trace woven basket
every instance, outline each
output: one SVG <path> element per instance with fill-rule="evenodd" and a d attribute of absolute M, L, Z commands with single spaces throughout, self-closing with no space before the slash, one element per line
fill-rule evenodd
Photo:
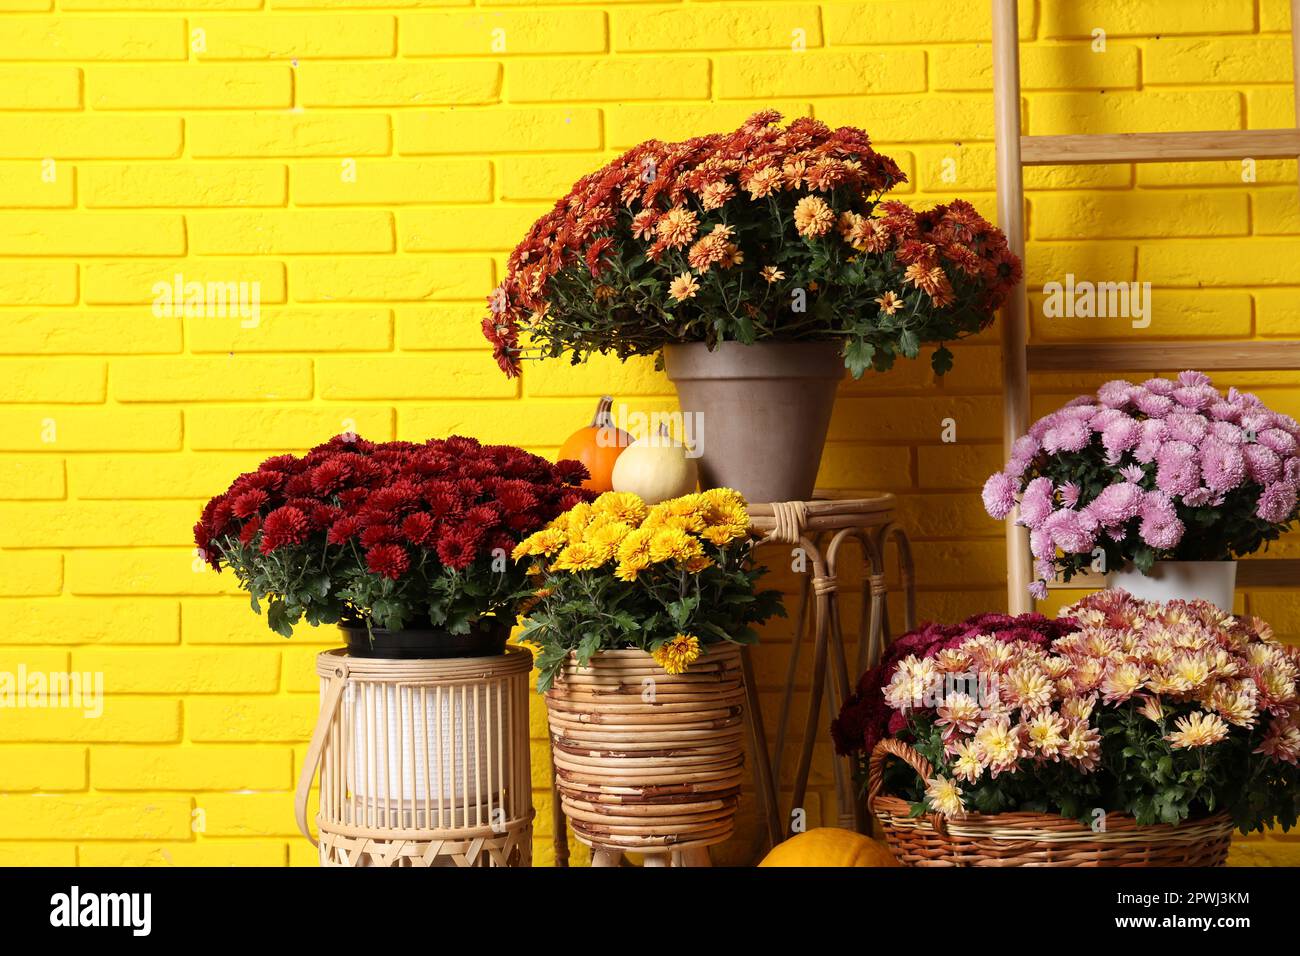
<path fill-rule="evenodd" d="M 739 648 L 731 644 L 715 644 L 682 675 L 668 675 L 646 652 L 635 650 L 603 651 L 592 656 L 589 668 L 579 668 L 572 654 L 546 698 L 557 782 L 563 809 L 578 840 L 594 848 L 657 854 L 706 847 L 726 840 L 732 832 L 744 763 L 743 686 Z"/>
<path fill-rule="evenodd" d="M 1139 825 L 1133 817 L 1119 813 L 1107 813 L 1104 831 L 1095 831 L 1062 816 L 1025 812 L 986 815 L 971 814 L 949 821 L 937 813 L 911 818 L 909 801 L 881 793 L 884 760 L 893 755 L 907 762 L 924 781 L 934 777 L 930 764 L 912 748 L 899 740 L 887 739 L 876 744 L 868 765 L 868 805 L 883 828 L 889 847 L 900 862 L 908 866 L 1030 866 L 1147 867 L 1178 866 L 1197 867 L 1224 866 L 1234 826 L 1226 812 L 1178 825 Z"/>

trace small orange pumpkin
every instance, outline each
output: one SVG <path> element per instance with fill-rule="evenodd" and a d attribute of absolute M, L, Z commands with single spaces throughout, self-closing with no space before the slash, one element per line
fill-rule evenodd
<path fill-rule="evenodd" d="M 611 416 L 613 398 L 607 395 L 602 397 L 598 403 L 590 425 L 573 433 L 560 448 L 557 460 L 577 460 L 587 467 L 590 477 L 582 482 L 582 487 L 601 493 L 612 490 L 612 475 L 615 462 L 623 451 L 632 441 L 632 436 L 625 431 L 616 427 Z"/>

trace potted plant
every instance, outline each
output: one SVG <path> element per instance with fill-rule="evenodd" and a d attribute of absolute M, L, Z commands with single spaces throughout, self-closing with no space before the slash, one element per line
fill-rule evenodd
<path fill-rule="evenodd" d="M 909 635 L 912 652 L 896 656 L 867 678 L 837 721 L 837 748 L 857 757 L 873 810 L 901 861 L 913 865 L 1219 865 L 1224 861 L 1233 827 L 1245 832 L 1295 824 L 1300 809 L 1300 700 L 1297 695 L 1300 651 L 1277 643 L 1264 621 L 1231 617 L 1208 602 L 1147 602 L 1119 590 L 1097 592 L 1064 611 L 1050 626 L 1036 615 L 987 623 L 974 619 L 952 632 Z M 903 758 L 905 766 L 885 763 L 890 756 Z"/>
<path fill-rule="evenodd" d="M 782 128 L 776 111 L 758 112 L 737 130 L 673 143 L 648 140 L 580 181 L 531 230 L 509 259 L 505 279 L 492 295 L 484 330 L 506 375 L 519 374 L 522 336 L 542 357 L 568 354 L 575 363 L 594 353 L 660 355 L 685 411 L 703 413 L 702 476 L 705 487 L 736 487 L 752 501 L 810 498 L 838 382 L 846 367 L 857 378 L 868 369 L 887 370 L 899 355 L 915 358 L 924 343 L 936 343 L 931 362 L 939 375 L 950 368 L 953 356 L 944 344 L 981 331 L 1020 276 L 1020 265 L 999 231 L 963 201 L 921 212 L 881 197 L 906 177 L 891 159 L 875 152 L 865 131 L 801 118 Z"/>
<path fill-rule="evenodd" d="M 577 485 L 588 475 L 577 461 L 555 464 L 511 446 L 484 446 L 474 439 L 457 436 L 416 444 L 405 442 L 374 443 L 345 433 L 301 456 L 279 455 L 239 478 L 207 504 L 194 531 L 197 548 L 215 570 L 232 569 L 259 614 L 264 601 L 267 625 L 287 638 L 297 622 L 340 625 L 352 655 L 390 657 L 453 657 L 500 653 L 514 623 L 516 606 L 527 589 L 525 572 L 508 559 L 521 540 L 571 506 L 592 496 Z"/>
<path fill-rule="evenodd" d="M 1106 573 L 1108 584 L 1154 599 L 1202 597 L 1231 611 L 1237 558 L 1265 547 L 1297 519 L 1297 489 L 1300 485 L 1300 422 L 1268 409 L 1258 397 L 1232 388 L 1222 394 L 1202 372 L 1185 371 L 1175 379 L 1152 378 L 1140 384 L 1114 380 L 1036 422 L 1015 444 L 1007 467 L 990 477 L 982 490 L 986 509 L 994 518 L 1004 518 L 1018 505 L 1017 523 L 1029 528 L 1037 580 L 1030 587 L 1037 598 L 1045 597 L 1047 581 L 1059 573 L 1064 580 L 1090 568 Z"/>
<path fill-rule="evenodd" d="M 539 691 L 545 694 L 562 806 L 580 840 L 601 849 L 631 849 L 656 853 L 706 847 L 730 835 L 744 757 L 740 645 L 756 640 L 754 626 L 783 611 L 778 592 L 757 589 L 763 569 L 749 566 L 749 519 L 743 499 L 729 488 L 682 496 L 651 506 L 631 493 L 610 492 L 574 508 L 520 543 L 514 554 L 534 577 L 537 588 L 521 638 L 536 647 Z"/>

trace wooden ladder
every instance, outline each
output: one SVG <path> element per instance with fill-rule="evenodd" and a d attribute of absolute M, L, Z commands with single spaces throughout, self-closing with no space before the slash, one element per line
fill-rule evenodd
<path fill-rule="evenodd" d="M 1025 260 L 1024 166 L 1201 161 L 1253 158 L 1300 158 L 1300 0 L 1291 0 L 1293 61 L 1297 98 L 1297 129 L 1033 136 L 1022 135 L 1017 0 L 992 0 L 995 126 L 999 220 L 1014 252 Z M 1300 370 L 1300 341 L 1237 341 L 1028 344 L 1028 294 L 1024 282 L 1003 307 L 1001 324 L 1004 377 L 1003 420 L 1004 450 L 1009 457 L 1011 444 L 1029 425 L 1029 372 L 1151 370 Z M 1032 569 L 1027 532 L 1014 524 L 1015 513 L 1007 521 L 1008 606 L 1012 614 L 1027 611 L 1034 606 L 1028 592 Z M 1300 587 L 1300 560 L 1247 560 L 1238 567 L 1238 587 Z M 1076 577 L 1066 588 L 1098 587 L 1098 582 Z"/>

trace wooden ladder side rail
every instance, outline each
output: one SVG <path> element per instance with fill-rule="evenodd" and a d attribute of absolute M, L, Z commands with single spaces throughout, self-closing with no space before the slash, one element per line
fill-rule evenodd
<path fill-rule="evenodd" d="M 1296 91 L 1296 129 L 1036 136 L 1022 136 L 1018 20 L 1017 0 L 992 0 L 995 130 L 999 222 L 1012 250 L 1025 261 L 1025 213 L 1023 171 L 1025 165 L 1070 165 L 1140 162 L 1210 161 L 1237 158 L 1300 157 L 1300 0 L 1291 0 L 1293 80 Z M 1030 408 L 1028 372 L 1091 369 L 1125 370 L 1145 367 L 1194 366 L 1213 370 L 1300 369 L 1300 341 L 1264 341 L 1126 344 L 1122 352 L 1110 346 L 1061 343 L 1028 346 L 1028 290 L 1023 282 L 1004 304 L 1001 320 L 1004 378 L 1002 417 L 1005 452 L 1027 428 Z M 1033 571 L 1026 530 L 1015 525 L 1015 512 L 1006 519 L 1009 612 L 1031 611 L 1033 604 L 1027 589 Z M 1279 586 L 1295 586 L 1300 561 L 1245 562 L 1238 571 L 1241 586 L 1276 586 L 1252 581 L 1286 581 Z"/>

